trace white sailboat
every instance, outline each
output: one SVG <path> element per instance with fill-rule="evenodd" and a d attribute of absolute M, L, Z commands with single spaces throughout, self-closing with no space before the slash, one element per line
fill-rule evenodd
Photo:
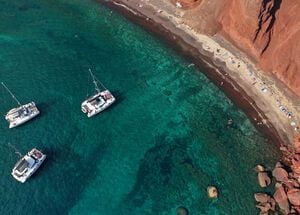
<path fill-rule="evenodd" d="M 44 154 L 40 151 L 35 148 L 33 148 L 24 156 L 16 163 L 11 173 L 14 178 L 20 182 L 23 183 L 30 177 L 34 174 L 44 161 L 46 159 L 46 155 Z"/>
<path fill-rule="evenodd" d="M 17 103 L 19 106 L 8 111 L 9 112 L 5 115 L 5 119 L 9 122 L 9 128 L 13 128 L 18 126 L 26 122 L 35 117 L 40 113 L 38 109 L 33 101 L 29 103 L 22 105 L 15 96 L 7 87 L 2 81 L 1 83 L 5 89 L 9 92 L 12 97 Z"/>
<path fill-rule="evenodd" d="M 112 104 L 114 103 L 116 99 L 115 98 L 109 90 L 105 88 L 103 84 L 99 81 L 98 82 L 97 81 L 94 75 L 91 70 L 90 68 L 89 70 L 90 74 L 93 80 L 94 86 L 95 84 L 95 89 L 96 93 L 92 96 L 85 100 L 81 105 L 82 112 L 87 113 L 87 117 L 91 117 L 101 112 L 107 108 Z M 99 82 L 101 85 L 103 89 L 101 92 L 100 88 L 99 90 L 98 83 Z"/>

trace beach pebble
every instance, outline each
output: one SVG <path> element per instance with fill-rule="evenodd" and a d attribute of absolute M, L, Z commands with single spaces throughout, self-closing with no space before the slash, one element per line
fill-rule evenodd
<path fill-rule="evenodd" d="M 208 197 L 211 198 L 217 198 L 218 197 L 218 193 L 217 188 L 213 186 L 209 186 L 207 189 Z"/>

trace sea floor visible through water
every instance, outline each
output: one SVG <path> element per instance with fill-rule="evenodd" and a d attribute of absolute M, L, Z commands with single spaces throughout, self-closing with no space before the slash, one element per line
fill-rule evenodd
<path fill-rule="evenodd" d="M 8 124 L 3 117 L 0 121 L 0 171 L 1 175 L 0 184 L 2 194 L 0 198 L 0 214 L 65 214 L 150 215 L 155 214 L 168 215 L 176 214 L 177 206 L 186 206 L 192 215 L 205 214 L 257 214 L 253 194 L 262 190 L 258 185 L 254 165 L 262 163 L 271 168 L 279 157 L 278 149 L 257 131 L 243 112 L 236 107 L 220 90 L 197 69 L 162 42 L 114 12 L 93 1 L 65 0 L 52 1 L 14 0 L 8 1 L 0 0 L 0 61 L 1 65 L 0 78 L 23 103 L 35 101 L 42 113 L 37 118 L 15 129 L 8 129 Z M 92 118 L 88 118 L 80 111 L 80 104 L 86 97 L 87 92 L 93 93 L 93 85 L 88 79 L 88 68 L 92 68 L 96 76 L 115 94 L 117 101 L 111 108 Z M 33 147 L 37 147 L 47 154 L 48 158 L 38 172 L 24 184 L 19 183 L 9 174 L 19 157 L 7 143 L 13 144 L 23 155 Z M 1 103 L 0 110 L 2 116 L 16 104 L 3 88 L 0 92 Z M 218 186 L 219 198 L 214 200 L 208 199 L 206 189 L 210 185 Z M 232 126 L 226 125 L 229 119 L 235 120 Z"/>

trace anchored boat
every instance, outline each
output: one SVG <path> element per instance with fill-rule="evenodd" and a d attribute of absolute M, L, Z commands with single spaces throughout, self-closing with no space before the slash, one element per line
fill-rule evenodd
<path fill-rule="evenodd" d="M 5 89 L 9 92 L 12 97 L 17 103 L 19 106 L 8 111 L 9 112 L 5 115 L 5 119 L 9 122 L 9 128 L 13 128 L 18 126 L 26 122 L 35 117 L 40 113 L 34 102 L 31 102 L 27 104 L 22 105 L 15 96 L 7 87 L 2 81 L 1 83 Z"/>
<path fill-rule="evenodd" d="M 12 171 L 12 173 L 11 173 L 14 178 L 20 182 L 24 183 L 33 173 L 35 173 L 38 168 L 39 168 L 46 158 L 46 155 L 44 154 L 40 151 L 35 148 L 34 148 L 29 152 L 17 162 Z"/>
<path fill-rule="evenodd" d="M 101 112 L 107 108 L 112 104 L 114 103 L 116 99 L 115 98 L 109 90 L 105 88 L 103 84 L 99 81 L 96 78 L 92 72 L 90 68 L 89 70 L 90 74 L 93 80 L 93 82 L 95 86 L 95 94 L 84 101 L 81 105 L 82 112 L 87 114 L 88 117 L 91 117 Z M 98 86 L 98 81 L 103 89 L 104 90 L 100 90 Z"/>

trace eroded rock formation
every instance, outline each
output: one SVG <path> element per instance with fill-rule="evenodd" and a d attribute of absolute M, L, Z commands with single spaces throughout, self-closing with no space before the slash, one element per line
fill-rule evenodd
<path fill-rule="evenodd" d="M 283 82 L 300 97 L 300 12 L 300 0 L 225 0 L 221 1 L 217 0 L 171 0 L 174 4 L 179 3 L 184 6 L 183 8 L 187 9 L 185 14 L 186 22 L 201 32 L 209 34 L 220 34 L 229 40 L 246 53 L 253 58 L 264 71 L 274 75 Z"/>
<path fill-rule="evenodd" d="M 219 17 L 219 21 L 221 24 L 221 32 L 242 49 L 254 58 L 259 64 L 264 71 L 275 74 L 277 78 L 284 82 L 288 86 L 298 95 L 300 95 L 300 22 L 300 2 L 296 0 L 229 0 Z"/>

